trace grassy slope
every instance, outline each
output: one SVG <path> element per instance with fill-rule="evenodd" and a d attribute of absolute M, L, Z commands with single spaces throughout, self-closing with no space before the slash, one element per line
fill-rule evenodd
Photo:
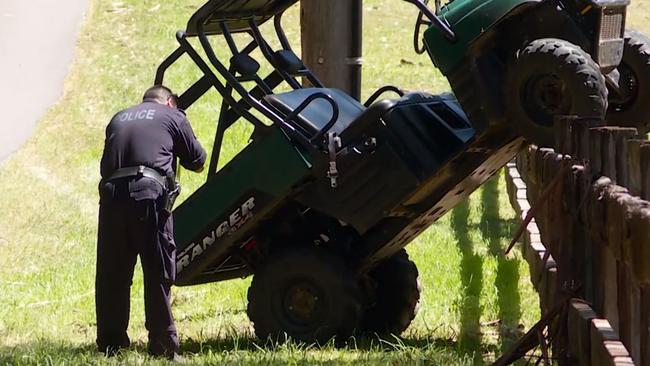
<path fill-rule="evenodd" d="M 138 100 L 143 89 L 150 84 L 158 62 L 174 48 L 173 30 L 180 28 L 201 0 L 159 2 L 150 0 L 117 2 L 93 0 L 78 46 L 77 56 L 60 102 L 47 114 L 29 143 L 0 167 L 0 282 L 0 363 L 104 363 L 94 352 L 94 315 L 93 286 L 96 225 L 98 166 L 105 124 L 114 112 Z M 422 309 L 402 341 L 375 343 L 363 339 L 350 348 L 314 350 L 289 345 L 273 349 L 261 348 L 251 340 L 251 330 L 245 314 L 247 279 L 175 290 L 174 308 L 186 353 L 193 363 L 324 363 L 385 363 L 481 364 L 518 334 L 520 324 L 530 326 L 538 314 L 535 294 L 529 285 L 527 268 L 521 260 L 496 255 L 513 231 L 513 213 L 508 207 L 501 180 L 493 180 L 472 196 L 471 200 L 443 218 L 408 248 L 420 268 L 424 286 Z M 366 0 L 364 95 L 386 83 L 437 92 L 447 89 L 446 84 L 425 57 L 416 57 L 411 49 L 411 25 L 416 12 L 400 1 Z M 137 275 L 133 288 L 131 337 L 139 347 L 116 361 L 131 363 L 151 362 L 141 350 L 147 336 L 143 330 L 142 277 Z M 213 92 L 189 112 L 200 140 L 210 147 L 218 98 Z M 169 85 L 187 85 L 196 74 L 190 64 L 184 64 L 174 70 Z M 637 0 L 632 15 L 632 23 L 648 24 L 648 5 Z M 298 39 L 296 8 L 284 22 L 290 28 L 289 39 Z M 227 153 L 232 155 L 247 131 L 243 128 L 235 131 Z M 199 185 L 203 177 L 183 175 L 186 192 Z M 498 318 L 502 323 L 490 325 Z"/>

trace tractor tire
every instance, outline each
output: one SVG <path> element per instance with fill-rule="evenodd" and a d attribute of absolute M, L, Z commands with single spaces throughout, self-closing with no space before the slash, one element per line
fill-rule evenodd
<path fill-rule="evenodd" d="M 406 330 L 417 314 L 419 307 L 421 288 L 418 271 L 414 262 L 410 260 L 405 250 L 401 250 L 397 254 L 383 262 L 369 273 L 376 286 L 371 301 L 371 305 L 364 313 L 361 325 L 361 330 L 366 333 L 387 334 L 399 335 Z"/>
<path fill-rule="evenodd" d="M 348 339 L 356 329 L 361 318 L 362 310 L 358 276 L 344 262 L 340 257 L 321 249 L 309 247 L 307 248 L 291 248 L 273 256 L 255 273 L 248 291 L 248 315 L 254 326 L 256 335 L 261 339 L 282 342 L 288 339 L 299 342 L 323 344 L 336 337 L 337 341 Z"/>
<path fill-rule="evenodd" d="M 507 122 L 522 136 L 530 142 L 539 146 L 552 146 L 554 142 L 553 124 L 555 115 L 574 115 L 602 119 L 606 114 L 608 102 L 608 91 L 605 80 L 598 66 L 587 53 L 577 46 L 567 41 L 549 38 L 532 41 L 522 49 L 508 67 L 504 90 Z"/>
<path fill-rule="evenodd" d="M 607 118 L 608 122 L 614 125 L 636 127 L 641 135 L 649 132 L 650 126 L 650 38 L 639 32 L 632 30 L 627 30 L 625 36 L 624 51 L 622 61 L 618 68 L 620 75 L 620 86 L 624 94 L 619 97 L 610 92 L 610 100 Z"/>

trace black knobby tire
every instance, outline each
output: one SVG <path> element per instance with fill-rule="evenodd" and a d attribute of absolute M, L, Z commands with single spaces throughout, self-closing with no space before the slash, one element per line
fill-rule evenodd
<path fill-rule="evenodd" d="M 254 325 L 255 333 L 259 338 L 283 342 L 288 337 L 294 341 L 323 344 L 335 337 L 339 340 L 345 340 L 352 335 L 359 323 L 362 310 L 358 276 L 344 262 L 340 257 L 319 248 L 291 248 L 275 255 L 255 273 L 248 292 L 248 316 Z"/>
<path fill-rule="evenodd" d="M 614 93 L 610 93 L 610 102 L 607 119 L 610 124 L 615 125 L 635 127 L 642 133 L 647 133 L 650 129 L 650 38 L 639 32 L 632 30 L 626 30 L 624 49 L 622 61 L 618 69 L 620 75 L 619 84 L 626 94 L 618 96 Z"/>
<path fill-rule="evenodd" d="M 365 311 L 361 325 L 361 330 L 368 333 L 387 334 L 399 335 L 406 330 L 417 314 L 419 307 L 421 288 L 418 271 L 414 262 L 410 260 L 405 250 L 401 250 L 397 254 L 383 262 L 371 271 L 370 275 L 376 287 L 369 306 Z"/>
<path fill-rule="evenodd" d="M 560 115 L 575 115 L 583 117 L 603 118 L 607 110 L 608 100 L 608 92 L 605 80 L 598 66 L 589 55 L 579 47 L 567 41 L 549 38 L 532 41 L 521 50 L 508 68 L 504 90 L 507 122 L 521 135 L 531 142 L 540 146 L 552 146 L 554 141 L 553 126 L 554 117 Z"/>

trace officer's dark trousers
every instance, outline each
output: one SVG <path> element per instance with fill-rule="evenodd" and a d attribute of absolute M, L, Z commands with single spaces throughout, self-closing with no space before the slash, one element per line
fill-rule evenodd
<path fill-rule="evenodd" d="M 129 346 L 130 342 L 127 334 L 130 306 L 130 288 L 137 257 L 139 254 L 144 275 L 144 292 L 146 321 L 145 326 L 149 333 L 149 352 L 156 355 L 168 355 L 178 350 L 179 344 L 170 305 L 170 284 L 175 270 L 174 263 L 173 225 L 170 218 L 160 225 L 159 209 L 162 200 L 145 199 L 137 201 L 127 196 L 126 198 L 113 199 L 103 196 L 100 203 L 97 254 L 96 291 L 97 343 L 99 350 L 104 352 Z M 171 280 L 165 273 L 173 275 Z"/>

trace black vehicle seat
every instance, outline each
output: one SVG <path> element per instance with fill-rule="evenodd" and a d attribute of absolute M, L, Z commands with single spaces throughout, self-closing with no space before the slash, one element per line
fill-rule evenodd
<path fill-rule="evenodd" d="M 343 131 L 355 120 L 364 113 L 366 109 L 362 104 L 350 96 L 340 90 L 328 88 L 304 88 L 283 93 L 268 95 L 263 98 L 263 100 L 286 115 L 290 114 L 293 111 L 311 95 L 317 93 L 323 93 L 330 96 L 338 105 L 339 113 L 337 121 L 328 132 L 335 132 L 339 134 Z M 312 101 L 298 116 L 295 121 L 289 121 L 298 124 L 298 126 L 306 132 L 313 135 L 321 131 L 331 119 L 333 113 L 331 104 L 326 100 L 321 97 Z"/>
<path fill-rule="evenodd" d="M 415 104 L 425 102 L 435 97 L 433 95 L 423 92 L 410 92 L 397 99 L 380 99 L 367 108 L 357 119 L 357 120 L 346 129 L 340 135 L 344 142 L 361 135 L 373 124 L 380 120 L 391 109 L 399 105 Z M 387 121 L 383 121 L 382 123 L 387 123 Z"/>

